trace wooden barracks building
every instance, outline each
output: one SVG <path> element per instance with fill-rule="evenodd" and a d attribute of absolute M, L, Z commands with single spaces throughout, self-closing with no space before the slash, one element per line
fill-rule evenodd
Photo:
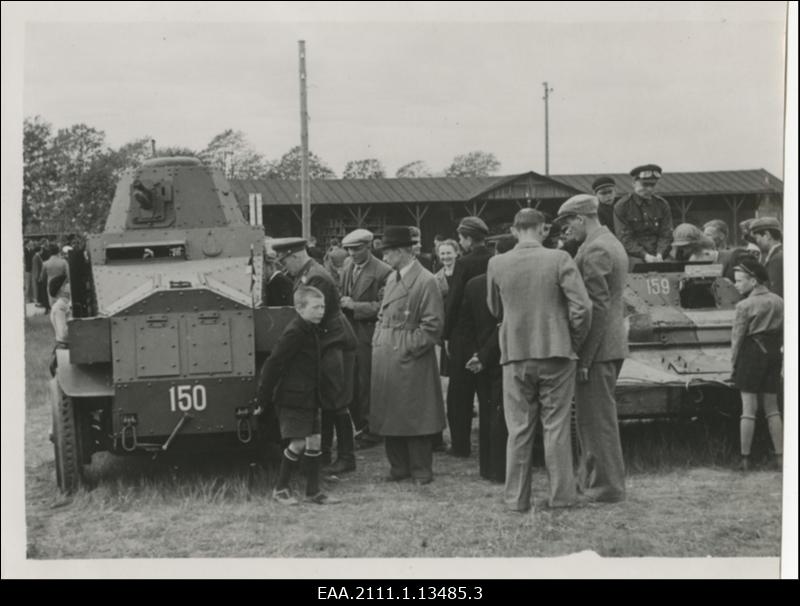
<path fill-rule="evenodd" d="M 430 248 L 436 233 L 453 238 L 458 221 L 462 216 L 475 215 L 485 219 L 493 234 L 506 231 L 517 211 L 525 207 L 537 208 L 553 217 L 565 199 L 579 193 L 591 193 L 591 182 L 600 174 L 560 175 L 546 176 L 532 172 L 502 177 L 455 177 L 316 180 L 311 182 L 312 233 L 324 247 L 332 237 L 340 238 L 353 229 L 366 228 L 380 236 L 387 224 L 415 224 L 422 230 L 424 248 Z M 723 219 L 730 227 L 732 243 L 738 243 L 738 222 L 756 216 L 781 216 L 783 182 L 764 169 L 730 171 L 664 173 L 656 192 L 670 202 L 674 223 L 688 222 L 700 225 L 711 219 Z M 232 186 L 244 214 L 254 223 L 262 223 L 268 236 L 279 237 L 301 234 L 300 181 L 267 179 L 263 180 L 232 180 Z M 619 196 L 632 191 L 632 180 L 628 174 L 614 174 Z"/>

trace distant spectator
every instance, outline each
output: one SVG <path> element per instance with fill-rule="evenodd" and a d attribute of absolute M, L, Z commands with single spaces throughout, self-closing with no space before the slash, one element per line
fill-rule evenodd
<path fill-rule="evenodd" d="M 68 322 L 71 317 L 70 292 L 69 285 L 66 274 L 61 274 L 50 280 L 48 284 L 48 294 L 53 302 L 50 314 L 50 319 L 54 330 L 55 340 L 55 344 L 52 355 L 50 367 L 51 376 L 55 376 L 57 364 L 57 349 L 68 349 Z"/>
<path fill-rule="evenodd" d="M 382 248 L 382 238 L 374 238 L 372 245 L 372 253 L 378 260 L 383 260 L 384 254 Z"/>
<path fill-rule="evenodd" d="M 35 243 L 31 240 L 27 240 L 24 244 L 23 248 L 24 270 L 24 299 L 26 303 L 34 302 L 34 297 L 32 277 L 32 263 L 35 250 Z"/>
<path fill-rule="evenodd" d="M 459 246 L 453 239 L 442 241 L 436 250 L 440 263 L 441 268 L 434 276 L 441 292 L 445 306 L 447 306 L 447 296 L 451 287 L 456 261 L 459 255 Z M 446 349 L 442 347 L 440 353 L 440 372 L 442 376 L 448 376 L 448 357 Z"/>
<path fill-rule="evenodd" d="M 309 256 L 319 263 L 319 264 L 324 265 L 325 256 L 325 252 L 317 246 L 317 238 L 311 235 L 308 239 L 308 248 L 307 248 Z"/>
<path fill-rule="evenodd" d="M 433 257 L 430 253 L 426 253 L 422 252 L 422 248 L 421 241 L 422 237 L 420 229 L 414 226 L 408 227 L 411 231 L 413 239 L 413 244 L 412 251 L 414 256 L 425 269 L 432 273 L 434 264 Z"/>
<path fill-rule="evenodd" d="M 761 254 L 759 260 L 766 269 L 768 276 L 768 288 L 778 296 L 783 297 L 783 282 L 782 227 L 780 222 L 774 216 L 755 219 L 750 226 L 750 232 L 753 240 L 758 247 Z"/>
<path fill-rule="evenodd" d="M 324 267 L 331 275 L 336 283 L 339 284 L 340 282 L 344 267 L 345 261 L 348 257 L 347 251 L 339 246 L 330 248 L 325 258 Z"/>
<path fill-rule="evenodd" d="M 49 295 L 49 282 L 58 276 L 65 275 L 68 283 L 69 281 L 69 267 L 66 258 L 72 247 L 65 247 L 60 251 L 57 244 L 50 244 L 50 257 L 44 263 L 42 272 L 44 281 L 47 286 L 47 291 Z M 49 296 L 49 305 L 52 306 L 55 297 Z"/>
<path fill-rule="evenodd" d="M 437 233 L 434 237 L 433 252 L 433 269 L 432 273 L 436 274 L 442 267 L 441 259 L 440 261 L 438 254 L 439 245 L 447 239 L 446 237 L 442 235 Z"/>

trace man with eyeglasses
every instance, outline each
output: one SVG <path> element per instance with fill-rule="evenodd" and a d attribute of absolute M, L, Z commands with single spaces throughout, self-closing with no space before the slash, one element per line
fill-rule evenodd
<path fill-rule="evenodd" d="M 670 208 L 666 200 L 655 194 L 656 186 L 662 175 L 662 169 L 654 164 L 647 164 L 633 169 L 630 173 L 633 178 L 634 192 L 624 196 L 614 205 L 614 232 L 626 250 L 631 268 L 641 263 L 653 263 L 662 262 L 669 252 L 671 247 L 673 226 Z"/>

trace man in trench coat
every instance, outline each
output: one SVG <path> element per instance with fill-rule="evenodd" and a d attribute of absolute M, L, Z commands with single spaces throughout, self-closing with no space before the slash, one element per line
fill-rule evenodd
<path fill-rule="evenodd" d="M 559 210 L 559 222 L 566 223 L 571 237 L 581 243 L 575 259 L 592 303 L 592 320 L 589 333 L 578 353 L 577 383 L 575 397 L 577 425 L 581 454 L 579 482 L 586 496 L 591 500 L 610 502 L 622 501 L 625 497 L 625 473 L 614 394 L 617 378 L 624 359 L 628 354 L 627 332 L 625 327 L 623 294 L 628 272 L 628 258 L 624 248 L 617 238 L 599 222 L 597 197 L 588 195 L 577 195 L 566 201 Z"/>
<path fill-rule="evenodd" d="M 432 482 L 432 436 L 443 430 L 445 423 L 444 405 L 435 347 L 440 341 L 444 319 L 443 299 L 433 275 L 422 267 L 412 253 L 413 239 L 410 228 L 406 226 L 387 226 L 382 243 L 385 261 L 394 270 L 388 277 L 373 338 L 371 391 L 369 423 L 370 429 L 383 437 L 390 470 L 387 480 L 394 481 L 413 478 L 416 483 L 425 484 Z"/>

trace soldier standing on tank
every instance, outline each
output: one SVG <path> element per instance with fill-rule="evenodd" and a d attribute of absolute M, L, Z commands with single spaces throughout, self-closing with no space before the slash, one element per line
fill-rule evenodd
<path fill-rule="evenodd" d="M 355 471 L 354 434 L 348 406 L 352 399 L 353 385 L 352 379 L 356 356 L 356 339 L 352 329 L 341 309 L 339 291 L 330 274 L 308 254 L 306 241 L 302 238 L 285 238 L 272 241 L 272 247 L 294 281 L 295 290 L 301 285 L 313 286 L 323 292 L 325 299 L 325 313 L 320 326 L 320 347 L 321 351 L 320 374 L 320 395 L 322 402 L 322 464 L 330 463 L 334 429 L 337 437 L 337 473 Z"/>
<path fill-rule="evenodd" d="M 626 250 L 631 268 L 641 263 L 651 263 L 662 262 L 669 252 L 672 239 L 673 225 L 669 205 L 665 199 L 655 194 L 655 188 L 662 174 L 661 168 L 653 163 L 633 168 L 630 173 L 633 178 L 634 192 L 624 196 L 614 205 L 614 232 Z"/>
<path fill-rule="evenodd" d="M 598 209 L 598 216 L 600 224 L 604 226 L 614 233 L 614 209 L 616 194 L 616 182 L 611 176 L 603 176 L 594 180 L 592 184 L 593 191 L 599 202 Z"/>

